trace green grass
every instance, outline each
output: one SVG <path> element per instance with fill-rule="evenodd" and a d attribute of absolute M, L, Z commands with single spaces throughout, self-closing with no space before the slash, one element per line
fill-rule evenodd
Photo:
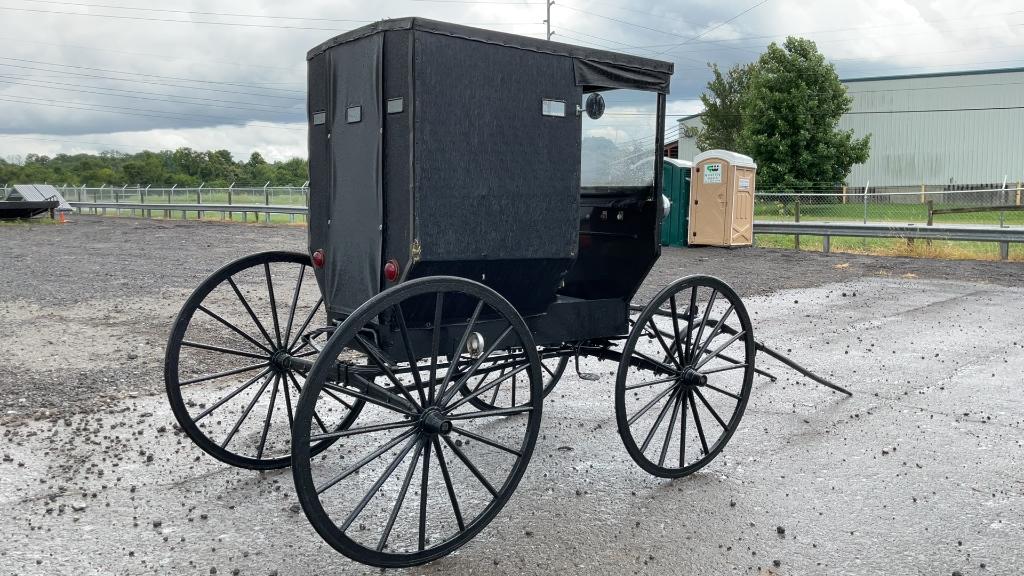
<path fill-rule="evenodd" d="M 984 260 L 999 260 L 999 244 L 990 242 L 934 241 L 916 240 L 911 243 L 907 239 L 893 238 L 857 238 L 830 236 L 830 248 L 832 252 L 892 256 L 902 256 L 941 259 Z M 780 235 L 758 234 L 756 238 L 756 246 L 768 248 L 795 249 L 796 243 L 793 235 Z M 800 235 L 800 251 L 822 251 L 823 239 L 819 236 Z M 1009 261 L 1024 262 L 1024 246 L 1011 243 L 1009 247 Z"/>
<path fill-rule="evenodd" d="M 863 221 L 865 213 L 863 204 L 852 202 L 845 204 L 800 204 L 800 221 Z M 867 208 L 867 222 L 878 222 L 927 223 L 927 209 L 925 204 L 869 204 Z M 755 203 L 755 220 L 772 221 L 795 221 L 794 206 L 791 202 L 785 206 L 779 202 L 761 200 Z M 939 215 L 934 216 L 934 224 L 966 224 L 999 225 L 1001 215 L 997 212 L 979 212 L 974 213 Z M 1004 223 L 1008 225 L 1024 225 L 1024 211 L 1004 213 Z M 964 205 L 945 204 L 935 204 L 934 209 L 968 207 Z"/>

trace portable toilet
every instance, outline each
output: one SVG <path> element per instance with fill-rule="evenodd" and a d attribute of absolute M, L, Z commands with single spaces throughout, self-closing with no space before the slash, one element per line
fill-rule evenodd
<path fill-rule="evenodd" d="M 661 235 L 661 245 L 684 246 L 688 244 L 689 199 L 692 162 L 666 157 L 663 160 L 663 194 L 670 200 L 670 210 L 662 222 Z"/>
<path fill-rule="evenodd" d="M 689 207 L 689 225 L 688 240 L 690 245 L 735 246 L 750 246 L 753 239 L 753 217 L 756 164 L 750 157 L 734 152 L 723 150 L 709 150 L 697 155 L 693 162 Z"/>

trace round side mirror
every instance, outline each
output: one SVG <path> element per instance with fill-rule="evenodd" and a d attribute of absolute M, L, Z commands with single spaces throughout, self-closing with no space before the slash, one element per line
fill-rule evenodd
<path fill-rule="evenodd" d="M 585 108 L 589 118 L 596 120 L 603 116 L 605 109 L 605 102 L 603 96 L 599 93 L 592 93 L 586 98 Z"/>

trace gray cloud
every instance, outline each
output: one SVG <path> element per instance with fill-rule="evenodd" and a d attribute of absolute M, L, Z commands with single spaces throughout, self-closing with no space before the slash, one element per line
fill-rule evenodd
<path fill-rule="evenodd" d="M 543 37 L 544 0 L 515 3 L 386 0 L 376 3 L 319 0 L 289 5 L 267 1 L 252 2 L 199 0 L 171 6 L 120 4 L 120 0 L 8 0 L 0 9 L 0 46 L 0 156 L 30 152 L 93 151 L 108 143 L 124 149 L 177 147 L 227 148 L 240 155 L 256 149 L 269 151 L 268 158 L 304 155 L 305 53 L 309 48 L 338 33 L 376 19 L 416 15 Z M 559 0 L 552 10 L 553 39 L 672 60 L 676 65 L 669 113 L 685 114 L 697 110 L 696 98 L 708 77 L 706 61 L 726 65 L 753 60 L 766 44 L 793 33 L 811 37 L 846 77 L 921 70 L 1011 66 L 1024 60 L 1019 34 L 1024 14 L 1015 0 L 969 2 L 948 0 L 770 1 L 731 22 L 730 18 L 758 3 L 754 0 L 646 3 L 635 0 Z"/>

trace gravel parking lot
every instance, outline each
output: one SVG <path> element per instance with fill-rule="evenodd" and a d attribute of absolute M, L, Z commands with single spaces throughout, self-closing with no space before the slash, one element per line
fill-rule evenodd
<path fill-rule="evenodd" d="M 1017 311 L 1024 294 L 1024 266 L 1010 263 L 937 261 L 752 249 L 667 249 L 637 298 L 639 304 L 673 278 L 692 273 L 713 274 L 732 284 L 747 300 L 757 337 L 856 392 L 848 399 L 811 383 L 766 358 L 761 366 L 781 376 L 776 383 L 759 377 L 741 428 L 719 459 L 688 479 L 669 481 L 650 477 L 630 461 L 615 431 L 611 375 L 594 384 L 567 373 L 545 405 L 543 429 L 530 468 L 511 502 L 487 529 L 457 554 L 409 573 L 549 574 L 553 573 L 938 574 L 1020 574 L 1024 569 L 1024 423 L 1019 395 L 1024 379 L 1024 318 Z M 0 506 L 4 508 L 0 554 L 1 574 L 324 574 L 378 572 L 352 563 L 322 543 L 298 509 L 290 474 L 236 471 L 216 462 L 175 432 L 162 390 L 162 352 L 173 317 L 196 283 L 231 259 L 264 249 L 304 249 L 305 228 L 294 227 L 79 217 L 67 225 L 0 225 L 0 431 Z M 584 368 L 608 374 L 615 366 L 591 364 Z"/>

